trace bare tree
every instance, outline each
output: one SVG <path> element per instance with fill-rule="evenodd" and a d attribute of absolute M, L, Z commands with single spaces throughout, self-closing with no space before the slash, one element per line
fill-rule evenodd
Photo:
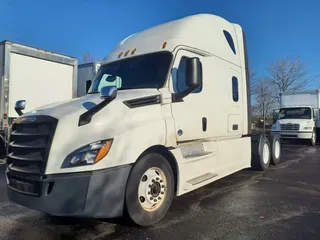
<path fill-rule="evenodd" d="M 299 58 L 291 59 L 287 58 L 283 58 L 272 63 L 267 69 L 269 76 L 268 81 L 274 88 L 273 98 L 279 99 L 279 93 L 286 91 L 294 91 L 304 89 L 306 85 L 307 85 L 316 79 L 311 77 L 310 77 L 307 69 L 304 63 Z"/>
<path fill-rule="evenodd" d="M 276 101 L 272 94 L 273 90 L 269 82 L 266 78 L 261 79 L 257 80 L 257 82 L 255 90 L 255 107 L 254 107 L 256 115 L 265 120 L 266 118 L 271 117 Z"/>
<path fill-rule="evenodd" d="M 83 63 L 87 63 L 95 61 L 94 60 L 94 58 L 92 54 L 88 52 L 84 52 L 82 55 L 82 57 Z"/>

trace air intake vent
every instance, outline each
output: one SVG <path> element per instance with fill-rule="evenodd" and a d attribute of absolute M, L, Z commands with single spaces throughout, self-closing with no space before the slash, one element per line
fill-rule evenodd
<path fill-rule="evenodd" d="M 161 96 L 159 95 L 154 95 L 156 96 L 151 96 L 147 97 L 139 98 L 131 100 L 124 101 L 124 104 L 130 108 L 134 108 L 146 106 L 150 105 L 159 104 L 161 103 Z"/>

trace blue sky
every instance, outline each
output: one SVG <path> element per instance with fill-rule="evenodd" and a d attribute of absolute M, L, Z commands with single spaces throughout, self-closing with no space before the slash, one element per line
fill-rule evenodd
<path fill-rule="evenodd" d="M 40 0 L 24 1 L 0 0 L 0 42 L 5 39 L 73 56 L 80 59 L 83 52 L 90 52 L 96 60 L 102 59 L 121 40 L 131 34 L 161 23 L 197 13 L 212 13 L 223 17 L 232 22 L 240 24 L 246 32 L 248 44 L 249 57 L 255 72 L 260 75 L 264 75 L 266 66 L 272 61 L 285 57 L 294 57 L 298 56 L 307 64 L 312 75 L 320 75 L 320 18 L 319 14 L 320 0 L 266 0 L 262 1 L 254 0 L 164 0 L 153 1 L 127 0 L 110 1 L 106 0 L 94 0 L 90 1 L 72 0 L 38 1 Z M 318 79 L 311 87 L 320 87 L 320 79 Z"/>

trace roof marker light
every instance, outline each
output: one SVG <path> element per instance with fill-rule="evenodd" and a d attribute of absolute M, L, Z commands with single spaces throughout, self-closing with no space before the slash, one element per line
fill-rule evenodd
<path fill-rule="evenodd" d="M 134 48 L 131 53 L 132 55 L 135 54 L 136 50 L 136 48 Z"/>
<path fill-rule="evenodd" d="M 126 57 L 129 53 L 130 51 L 131 50 L 127 50 L 125 54 Z"/>
<path fill-rule="evenodd" d="M 123 52 L 121 52 L 118 56 L 119 59 L 123 54 Z"/>
<path fill-rule="evenodd" d="M 162 46 L 163 49 L 166 48 L 167 44 L 167 42 L 164 42 Z"/>

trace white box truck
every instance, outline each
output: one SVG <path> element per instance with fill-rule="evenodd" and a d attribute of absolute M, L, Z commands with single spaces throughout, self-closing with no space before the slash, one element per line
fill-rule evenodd
<path fill-rule="evenodd" d="M 67 56 L 8 41 L 4 41 L 0 43 L 0 155 L 5 154 L 6 133 L 9 126 L 18 115 L 14 108 L 16 101 L 23 99 L 28 100 L 27 111 L 43 105 L 61 101 L 69 100 L 76 96 L 75 90 L 77 85 L 77 59 L 72 57 Z"/>
<path fill-rule="evenodd" d="M 101 65 L 101 62 L 92 62 L 88 63 L 78 64 L 78 84 L 77 97 L 79 97 L 83 96 L 87 94 L 91 86 L 92 82 L 98 71 Z"/>
<path fill-rule="evenodd" d="M 275 122 L 272 127 L 272 132 L 275 134 L 279 134 L 281 138 L 288 139 L 303 139 L 308 140 L 311 145 L 315 147 L 317 136 L 320 136 L 320 117 L 319 119 L 320 111 L 320 89 L 314 89 L 316 90 L 292 91 L 284 92 L 280 94 L 280 109 L 278 112 L 276 119 L 274 119 Z"/>
<path fill-rule="evenodd" d="M 260 170 L 268 169 L 270 163 L 277 164 L 282 153 L 279 136 L 251 135 L 251 120 L 250 89 L 245 37 L 241 27 L 212 14 L 199 14 L 159 25 L 130 36 L 124 40 L 104 59 L 90 90 L 86 96 L 61 104 L 41 107 L 16 119 L 11 129 L 6 172 L 9 199 L 24 206 L 59 216 L 81 216 L 97 218 L 111 218 L 125 216 L 138 225 L 146 226 L 160 221 L 169 209 L 173 197 L 185 194 L 240 170 L 251 166 Z M 23 101 L 16 104 L 16 109 L 20 111 L 28 102 Z"/>

